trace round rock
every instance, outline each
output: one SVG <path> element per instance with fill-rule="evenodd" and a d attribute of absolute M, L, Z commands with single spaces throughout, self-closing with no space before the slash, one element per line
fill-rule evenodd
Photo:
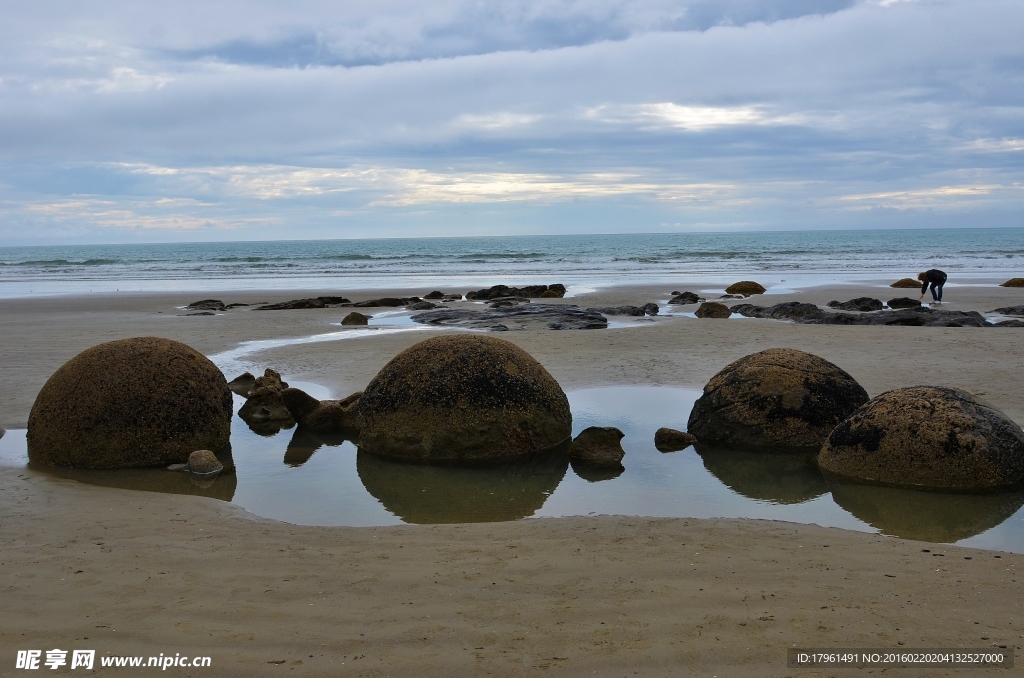
<path fill-rule="evenodd" d="M 744 296 L 748 296 L 756 294 L 764 294 L 766 290 L 762 285 L 754 281 L 741 281 L 731 285 L 724 290 L 728 294 L 740 294 Z"/>
<path fill-rule="evenodd" d="M 728 365 L 708 382 L 690 414 L 687 430 L 702 442 L 736 447 L 773 448 L 819 448 L 835 426 L 868 400 L 867 392 L 847 373 L 835 365 L 815 355 L 792 349 L 775 348 L 749 355 Z"/>
<path fill-rule="evenodd" d="M 699 318 L 729 318 L 731 314 L 731 309 L 724 304 L 716 302 L 703 302 L 695 312 L 695 316 Z"/>
<path fill-rule="evenodd" d="M 588 464 L 602 466 L 619 467 L 625 455 L 620 443 L 625 434 L 617 427 L 589 427 L 581 432 L 573 441 L 568 453 L 570 459 L 582 461 Z"/>
<path fill-rule="evenodd" d="M 387 457 L 425 462 L 492 461 L 520 458 L 554 446 L 570 436 L 572 419 L 568 401 L 559 384 L 537 361 L 516 345 L 497 338 L 463 334 L 434 337 L 408 348 L 389 362 L 368 385 L 359 401 L 356 413 L 360 431 L 357 444 L 365 451 Z"/>
<path fill-rule="evenodd" d="M 661 452 L 673 452 L 685 449 L 693 445 L 697 442 L 697 438 L 689 433 L 670 428 L 662 427 L 655 432 L 654 441 L 656 449 Z"/>
<path fill-rule="evenodd" d="M 832 431 L 819 456 L 819 466 L 830 474 L 885 485 L 930 489 L 972 491 L 1014 486 L 1024 483 L 1024 431 L 999 410 L 962 390 L 943 387 L 918 386 L 890 391 L 877 396 L 842 422 Z"/>
<path fill-rule="evenodd" d="M 368 316 L 358 312 L 352 311 L 341 320 L 341 325 L 345 326 L 349 326 L 353 325 L 362 326 L 368 325 L 368 320 L 373 316 Z"/>
<path fill-rule="evenodd" d="M 219 449 L 228 444 L 233 400 L 224 376 L 211 361 L 185 344 L 167 339 L 144 337 L 107 342 L 81 352 L 56 371 L 39 392 L 28 419 L 28 456 L 33 463 L 52 466 L 103 469 L 166 466 L 173 463 L 186 463 L 191 452 L 198 449 Z"/>
<path fill-rule="evenodd" d="M 221 472 L 224 468 L 213 452 L 208 450 L 196 450 L 189 455 L 187 465 L 189 471 L 193 473 L 205 475 L 217 473 Z"/>

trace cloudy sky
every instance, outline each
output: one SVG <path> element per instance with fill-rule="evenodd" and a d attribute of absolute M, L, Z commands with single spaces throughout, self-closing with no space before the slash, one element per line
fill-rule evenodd
<path fill-rule="evenodd" d="M 403 236 L 1024 225 L 1024 4 L 1019 0 L 438 0 L 313 1 L 21 2 L 5 0 L 0 28 L 0 245 Z"/>

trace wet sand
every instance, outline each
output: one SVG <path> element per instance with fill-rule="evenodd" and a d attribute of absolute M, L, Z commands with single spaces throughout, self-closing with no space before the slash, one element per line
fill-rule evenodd
<path fill-rule="evenodd" d="M 82 648 L 117 654 L 209 654 L 214 668 L 193 675 L 335 674 L 342 675 L 683 675 L 843 675 L 850 673 L 786 669 L 786 647 L 979 647 L 1022 644 L 1024 618 L 1016 570 L 1024 556 L 933 545 L 838 530 L 774 522 L 604 517 L 532 520 L 482 525 L 377 528 L 309 528 L 262 520 L 217 500 L 95 487 L 10 468 L 0 470 L 0 585 L 5 593 L 0 638 L 7 649 L 0 675 L 13 675 L 15 649 Z M 567 388 L 622 384 L 657 384 L 696 387 L 737 357 L 775 345 L 809 350 L 844 367 L 871 393 L 920 383 L 968 388 L 1023 422 L 1021 328 L 814 327 L 773 321 L 661 318 L 633 330 L 502 332 L 536 357 Z M 254 312 L 243 308 L 217 316 L 180 317 L 176 308 L 200 297 L 169 294 L 0 301 L 0 360 L 7 382 L 0 398 L 0 426 L 23 427 L 37 389 L 64 360 L 102 340 L 150 334 L 178 339 L 212 355 L 246 340 L 291 337 L 332 331 L 347 309 Z M 288 378 L 322 383 L 340 397 L 359 389 L 399 350 L 427 336 L 427 331 L 276 348 L 251 357 L 258 366 L 278 369 Z M 947 309 L 983 311 L 1024 302 L 1024 290 L 946 287 Z M 918 296 L 914 290 L 846 287 L 751 299 L 765 306 L 780 301 Z M 562 302 L 593 306 L 666 300 L 671 289 L 689 289 L 682 283 L 666 288 L 618 288 Z M 311 294 L 205 294 L 230 302 L 277 301 Z M 343 291 L 354 300 L 386 295 Z"/>

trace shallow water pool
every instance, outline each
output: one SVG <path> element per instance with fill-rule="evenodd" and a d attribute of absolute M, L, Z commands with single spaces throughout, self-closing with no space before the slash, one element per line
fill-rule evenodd
<path fill-rule="evenodd" d="M 935 542 L 945 542 L 1024 553 L 1024 492 L 978 495 L 943 494 L 833 482 L 823 477 L 809 457 L 702 448 L 662 454 L 653 447 L 653 434 L 661 425 L 683 429 L 698 391 L 667 387 L 605 387 L 569 392 L 575 434 L 591 425 L 616 426 L 626 433 L 622 443 L 626 453 L 621 474 L 574 467 L 561 450 L 523 462 L 494 467 L 434 467 L 386 461 L 358 451 L 351 441 L 289 429 L 256 433 L 237 417 L 233 421 L 231 449 L 236 472 L 223 474 L 207 487 L 196 486 L 187 475 L 158 469 L 103 471 L 40 469 L 46 473 L 104 486 L 210 496 L 234 503 L 258 515 L 295 524 L 369 526 L 409 523 L 450 523 L 513 520 L 531 517 L 613 514 L 631 516 L 761 518 L 845 528 Z M 25 430 L 15 430 L 0 438 L 0 464 L 26 466 Z M 295 384 L 321 399 L 328 396 L 324 388 L 311 384 Z M 245 401 L 236 395 L 236 408 Z"/>

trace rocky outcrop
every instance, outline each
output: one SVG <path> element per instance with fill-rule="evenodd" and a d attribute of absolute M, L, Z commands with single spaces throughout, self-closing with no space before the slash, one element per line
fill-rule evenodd
<path fill-rule="evenodd" d="M 579 461 L 588 465 L 617 468 L 621 466 L 621 462 L 625 455 L 620 442 L 624 435 L 622 431 L 614 427 L 597 427 L 593 426 L 585 429 L 573 440 L 568 453 L 571 460 Z"/>
<path fill-rule="evenodd" d="M 487 300 L 504 297 L 549 298 L 562 298 L 567 290 L 564 285 L 558 284 L 550 285 L 533 285 L 520 288 L 498 285 L 485 289 L 467 292 L 465 296 L 467 300 Z M 545 296 L 546 291 L 552 293 Z"/>
<path fill-rule="evenodd" d="M 178 341 L 151 337 L 111 341 L 85 350 L 60 367 L 39 391 L 28 420 L 28 450 L 30 462 L 41 465 L 99 469 L 161 467 L 186 462 L 190 453 L 197 449 L 222 449 L 229 441 L 233 396 L 221 371 L 203 355 Z"/>
<path fill-rule="evenodd" d="M 660 309 L 657 304 L 649 303 L 642 306 L 636 306 L 626 305 L 614 307 L 599 307 L 586 309 L 587 312 L 592 312 L 605 315 L 620 316 L 631 316 L 642 317 L 646 315 L 658 315 Z"/>
<path fill-rule="evenodd" d="M 867 393 L 850 375 L 835 365 L 817 356 L 792 349 L 774 348 L 747 356 L 728 365 L 710 380 L 691 411 L 687 429 L 703 443 L 758 448 L 812 449 L 819 447 L 835 426 L 868 400 Z"/>
<path fill-rule="evenodd" d="M 341 325 L 346 326 L 364 326 L 368 325 L 368 321 L 372 316 L 353 311 L 344 317 L 341 322 Z"/>
<path fill-rule="evenodd" d="M 906 297 L 900 297 L 898 298 L 891 299 L 887 302 L 887 306 L 891 309 L 920 308 L 922 305 L 919 300 Z"/>
<path fill-rule="evenodd" d="M 877 396 L 835 427 L 823 447 L 818 462 L 823 471 L 839 476 L 877 484 L 938 490 L 975 491 L 1017 486 L 1024 483 L 1024 431 L 999 410 L 963 390 L 943 387 L 920 386 L 893 390 Z"/>
<path fill-rule="evenodd" d="M 673 296 L 667 303 L 671 305 L 687 305 L 701 302 L 701 299 L 696 293 L 688 292 L 673 292 Z"/>
<path fill-rule="evenodd" d="M 994 313 L 998 313 L 1006 315 L 1011 315 L 1024 316 L 1024 305 L 1019 305 L 1015 306 L 1011 306 L 998 308 L 991 311 Z"/>
<path fill-rule="evenodd" d="M 283 310 L 306 309 L 316 309 L 349 304 L 352 303 L 348 299 L 338 296 L 319 296 L 321 297 L 298 299 L 272 304 L 258 306 L 253 310 Z"/>
<path fill-rule="evenodd" d="M 839 310 L 848 311 L 869 312 L 882 310 L 883 304 L 880 300 L 868 297 L 860 297 L 845 302 L 831 301 L 826 306 Z"/>
<path fill-rule="evenodd" d="M 356 410 L 363 392 L 357 392 L 341 400 L 318 400 L 296 388 L 286 388 L 281 393 L 281 398 L 288 411 L 301 428 L 316 432 L 347 434 L 358 430 L 360 421 Z"/>
<path fill-rule="evenodd" d="M 696 317 L 701 318 L 729 318 L 732 312 L 729 307 L 724 304 L 716 302 L 703 302 L 695 312 Z"/>
<path fill-rule="evenodd" d="M 1020 287 L 1024 287 L 1024 278 L 1018 277 L 1014 277 L 999 285 L 1002 287 L 1014 287 L 1012 288 Z"/>
<path fill-rule="evenodd" d="M 802 323 L 813 323 L 821 321 L 825 317 L 825 312 L 814 304 L 799 302 L 784 302 L 770 307 L 763 307 L 750 304 L 738 304 L 731 307 L 731 311 L 748 317 L 765 318 L 781 320 L 789 320 Z"/>
<path fill-rule="evenodd" d="M 516 324 L 518 328 L 523 329 L 541 324 L 552 330 L 586 329 L 607 329 L 607 318 L 599 313 L 581 309 L 574 305 L 531 303 L 482 311 L 463 309 L 440 309 L 411 315 L 412 320 L 419 323 L 433 325 L 464 327 L 476 329 L 508 330 L 510 324 Z"/>
<path fill-rule="evenodd" d="M 697 438 L 693 435 L 687 432 L 679 431 L 674 429 L 662 427 L 655 432 L 654 443 L 657 450 L 661 452 L 673 452 L 685 449 L 693 445 L 697 442 Z"/>
<path fill-rule="evenodd" d="M 910 278 L 903 278 L 889 285 L 893 288 L 920 289 L 922 282 L 911 278 Z"/>
<path fill-rule="evenodd" d="M 359 448 L 384 457 L 424 462 L 494 461 L 521 458 L 555 446 L 570 436 L 572 420 L 567 397 L 552 376 L 527 353 L 514 344 L 496 338 L 470 334 L 440 336 L 417 343 L 392 359 L 368 385 L 358 404 Z"/>
<path fill-rule="evenodd" d="M 272 369 L 266 368 L 264 376 L 255 379 L 246 401 L 238 411 L 238 416 L 249 424 L 256 423 L 279 422 L 286 425 L 292 421 L 292 417 L 282 398 L 282 391 L 288 387 L 287 383 L 282 381 L 279 373 Z"/>
<path fill-rule="evenodd" d="M 388 297 L 363 301 L 351 304 L 354 307 L 403 307 L 418 303 L 422 301 L 419 297 L 399 298 L 392 298 Z"/>
<path fill-rule="evenodd" d="M 827 312 L 811 304 L 796 302 L 785 302 L 768 308 L 749 304 L 737 304 L 732 307 L 731 311 L 749 317 L 782 319 L 804 324 L 871 325 L 952 327 L 980 327 L 993 326 L 980 313 L 974 312 L 939 310 L 921 306 L 896 310 L 859 313 Z"/>
<path fill-rule="evenodd" d="M 187 310 L 222 311 L 228 310 L 223 301 L 214 299 L 207 299 L 190 303 L 186 308 Z"/>
<path fill-rule="evenodd" d="M 745 296 L 750 296 L 756 294 L 764 294 L 766 290 L 762 285 L 754 281 L 741 281 L 731 285 L 724 290 L 728 294 L 739 294 Z"/>

